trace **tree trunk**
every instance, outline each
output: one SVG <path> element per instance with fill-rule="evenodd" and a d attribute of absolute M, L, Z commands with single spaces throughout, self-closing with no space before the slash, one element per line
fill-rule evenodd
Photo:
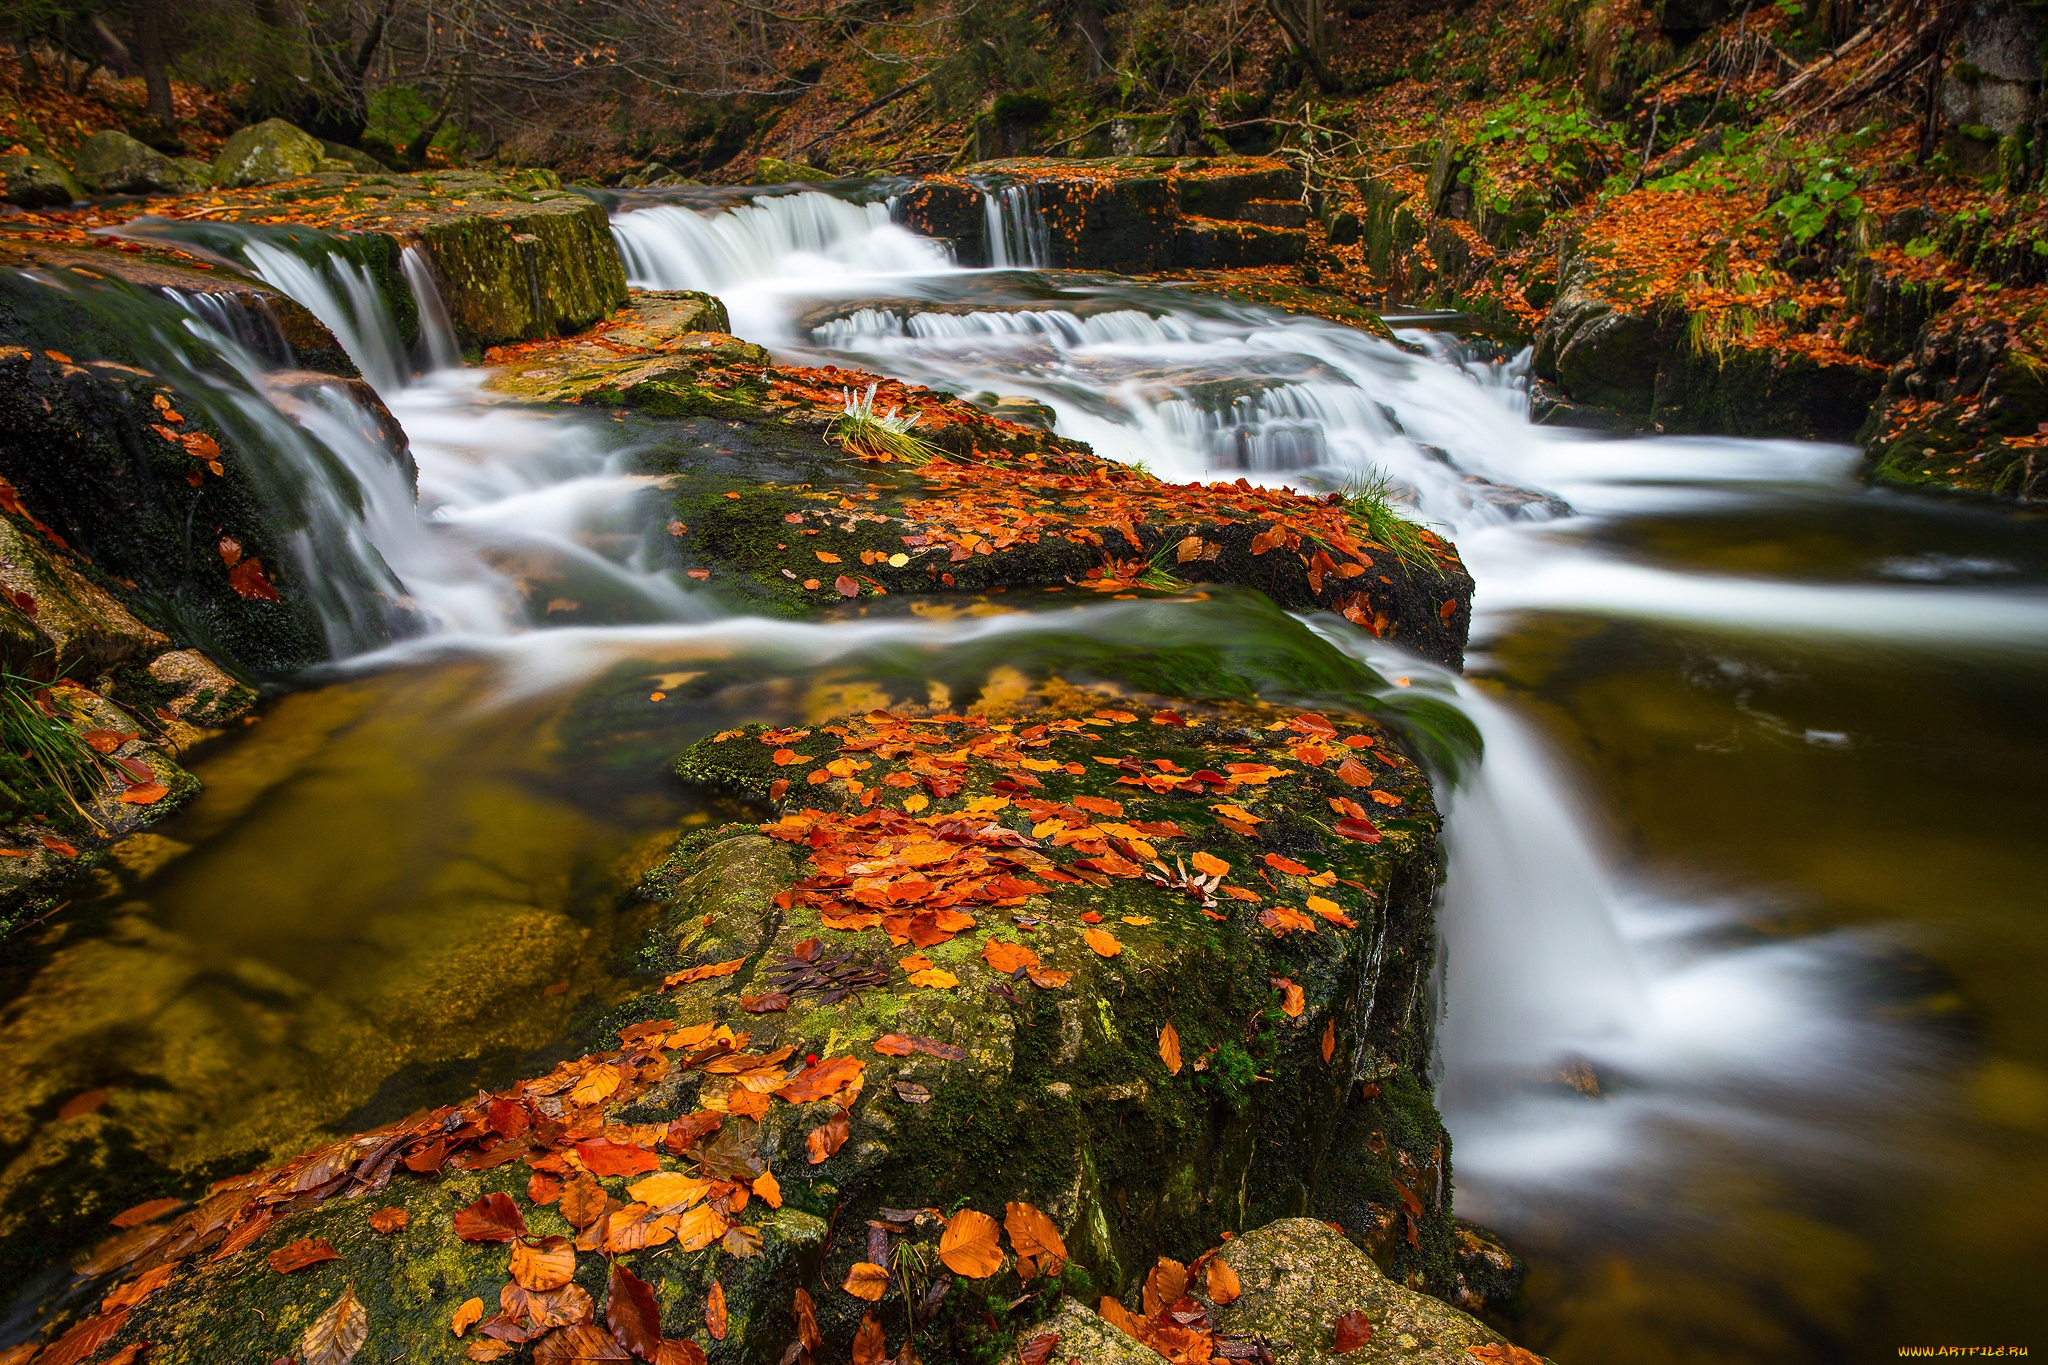
<path fill-rule="evenodd" d="M 1074 22 L 1088 50 L 1090 77 L 1100 77 L 1113 68 L 1112 47 L 1095 0 L 1077 0 L 1074 10 Z"/>
<path fill-rule="evenodd" d="M 168 55 L 163 27 L 162 0 L 140 0 L 135 17 L 134 54 L 144 76 L 149 116 L 161 130 L 168 132 L 174 128 L 176 119 L 168 70 Z"/>
<path fill-rule="evenodd" d="M 1326 92 L 1334 92 L 1339 84 L 1328 64 L 1328 47 L 1324 0 L 1266 0 L 1266 7 L 1282 31 L 1295 55 L 1308 65 L 1319 85 Z"/>

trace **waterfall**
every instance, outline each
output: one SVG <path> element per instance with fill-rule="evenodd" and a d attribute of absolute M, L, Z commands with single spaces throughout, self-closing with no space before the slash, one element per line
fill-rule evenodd
<path fill-rule="evenodd" d="M 409 243 L 400 250 L 401 266 L 414 301 L 419 323 L 418 368 L 425 371 L 456 369 L 463 364 L 462 351 L 426 253 L 419 245 Z"/>
<path fill-rule="evenodd" d="M 995 268 L 1045 268 L 1050 262 L 1050 230 L 1040 211 L 1036 184 L 1021 184 L 998 188 L 982 187 L 982 200 L 984 211 L 984 255 L 989 266 Z"/>
<path fill-rule="evenodd" d="M 611 225 L 632 286 L 651 289 L 690 289 L 721 294 L 736 285 L 798 277 L 832 279 L 849 274 L 917 272 L 944 269 L 949 263 L 944 248 L 893 223 L 887 203 L 854 204 L 821 192 L 771 196 L 711 215 L 672 205 L 659 205 L 613 216 Z"/>

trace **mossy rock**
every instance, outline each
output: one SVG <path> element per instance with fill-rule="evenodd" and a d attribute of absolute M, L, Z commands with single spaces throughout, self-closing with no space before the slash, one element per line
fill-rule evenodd
<path fill-rule="evenodd" d="M 75 154 L 73 171 L 78 181 L 95 194 L 181 194 L 204 188 L 208 179 L 197 163 L 172 158 L 116 130 L 103 130 L 86 139 Z"/>
<path fill-rule="evenodd" d="M 85 188 L 59 163 L 49 158 L 31 155 L 0 156 L 0 180 L 4 180 L 4 196 L 8 202 L 24 208 L 60 207 L 85 198 Z"/>
<path fill-rule="evenodd" d="M 285 120 L 273 118 L 238 130 L 228 138 L 213 165 L 213 182 L 224 188 L 240 188 L 296 179 L 317 173 L 327 153 L 320 141 Z"/>
<path fill-rule="evenodd" d="M 787 772 L 813 813 L 686 840 L 668 871 L 648 960 L 674 984 L 618 1008 L 593 1054 L 506 1092 L 545 1126 L 502 1141 L 467 1117 L 491 1106 L 435 1110 L 244 1180 L 223 1182 L 197 1209 L 117 1237 L 87 1263 L 111 1284 L 178 1262 L 112 1340 L 151 1339 L 165 1362 L 290 1355 L 309 1324 L 349 1287 L 367 1309 L 370 1347 L 388 1358 L 460 1360 L 468 1346 L 447 1329 L 457 1306 L 473 1295 L 498 1305 L 507 1249 L 455 1236 L 453 1215 L 489 1192 L 507 1195 L 534 1236 L 575 1235 L 565 1204 L 531 1182 L 536 1170 L 569 1178 L 607 1152 L 640 1150 L 636 1174 L 598 1177 L 619 1202 L 655 1166 L 753 1182 L 754 1199 L 715 1221 L 751 1231 L 687 1252 L 674 1237 L 613 1247 L 642 1214 L 598 1219 L 574 1281 L 601 1303 L 607 1250 L 652 1288 L 667 1337 L 697 1339 L 717 1361 L 776 1362 L 794 1335 L 799 1289 L 811 1297 L 829 1352 L 841 1352 L 871 1305 L 843 1290 L 853 1264 L 879 1254 L 914 1278 L 918 1353 L 933 1363 L 987 1359 L 1058 1311 L 1064 1294 L 1127 1293 L 1159 1254 L 1190 1258 L 1229 1233 L 1290 1214 L 1355 1217 L 1348 1192 L 1370 1185 L 1396 1210 L 1402 1178 L 1420 1186 L 1419 1237 L 1396 1239 L 1396 1273 L 1451 1284 L 1454 1226 L 1435 1193 L 1449 1182 L 1402 1175 L 1448 1159 L 1427 1086 L 1433 927 L 1437 824 L 1425 779 L 1373 725 L 1254 707 L 1188 708 L 1179 726 L 1116 710 L 1112 697 L 1048 684 L 1015 722 L 854 718 L 806 734 L 745 731 L 702 742 L 683 758 L 685 772 L 765 790 Z M 976 924 L 936 942 L 921 925 L 833 928 L 847 883 L 826 872 L 806 830 L 832 828 L 856 838 L 864 816 L 919 830 L 959 858 L 1021 857 L 1004 885 L 918 854 L 896 875 L 960 887 Z M 1030 1202 L 1055 1220 L 1074 1265 L 1026 1280 L 1008 1256 L 990 1279 L 970 1280 L 933 1260 L 940 1222 L 955 1206 L 999 1213 L 1012 1201 Z M 1110 825 L 1109 806 L 1167 861 L 1209 851 L 1256 900 L 1157 885 L 1108 861 L 1136 844 L 1096 827 L 1061 846 L 1024 802 L 1041 800 Z M 1378 844 L 1329 837 L 1301 818 L 1323 792 L 1384 791 Z M 1367 760 L 1375 786 L 1359 789 L 1305 760 L 1310 743 Z M 326 1239 L 340 1259 L 280 1275 L 265 1257 L 309 1237 Z M 1198 798 L 1176 796 L 1153 759 L 1217 775 Z M 894 1343 L 908 1330 L 901 1284 L 874 1308 Z M 731 1329 L 716 1341 L 702 1327 L 712 1284 L 721 1285 Z M 815 784 L 779 750 L 847 764 Z M 403 1231 L 374 1233 L 368 1215 L 383 1207 L 408 1213 Z M 420 1160 L 427 1177 L 398 1161 L 458 1132 L 469 1136 Z M 786 1078 L 839 1075 L 816 1100 Z M 927 806 L 930 825 L 861 799 Z M 849 992 L 803 972 L 859 970 Z M 1002 970 L 993 940 L 1039 959 Z M 843 1141 L 817 1143 L 837 1114 L 848 1124 Z M 1271 929 L 1283 905 L 1307 928 Z M 787 1008 L 749 1011 L 779 987 Z M 918 770 L 944 772 L 954 787 L 924 785 Z M 1092 756 L 1129 755 L 1133 774 Z"/>
<path fill-rule="evenodd" d="M 773 185 L 831 181 L 834 177 L 831 172 L 800 163 L 764 155 L 757 163 L 751 183 L 761 185 Z"/>
<path fill-rule="evenodd" d="M 1333 1365 L 1340 1360 L 1368 1365 L 1472 1365 L 1471 1347 L 1499 1347 L 1498 1360 L 1538 1360 L 1528 1353 L 1511 1351 L 1505 1338 L 1476 1319 L 1439 1300 L 1392 1281 L 1365 1255 L 1324 1223 L 1303 1217 L 1274 1222 L 1225 1244 L 1218 1256 L 1238 1274 L 1242 1297 L 1216 1311 L 1218 1331 L 1256 1337 L 1267 1342 L 1278 1365 Z M 1336 1318 L 1354 1311 L 1363 1312 L 1373 1330 L 1363 1346 L 1340 1356 L 1332 1352 Z"/>

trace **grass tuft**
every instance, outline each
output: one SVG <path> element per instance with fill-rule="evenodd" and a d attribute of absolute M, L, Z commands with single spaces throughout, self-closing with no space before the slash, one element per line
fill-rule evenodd
<path fill-rule="evenodd" d="M 84 805 L 106 781 L 113 768 L 106 758 L 91 747 L 71 726 L 47 713 L 37 696 L 47 685 L 0 670 L 0 741 L 51 789 L 60 792 L 80 815 L 97 827 L 98 823 Z"/>
<path fill-rule="evenodd" d="M 850 389 L 843 390 L 844 411 L 827 430 L 828 439 L 834 439 L 849 453 L 885 460 L 899 460 L 912 465 L 922 465 L 938 454 L 937 448 L 909 431 L 918 419 L 916 414 L 900 416 L 895 408 L 879 416 L 873 411 L 878 385 L 871 383 L 865 394 L 857 397 Z"/>
<path fill-rule="evenodd" d="M 1434 570 L 1439 567 L 1432 542 L 1437 538 L 1426 528 L 1406 515 L 1395 499 L 1396 484 L 1383 470 L 1351 475 L 1337 491 L 1343 499 L 1346 512 L 1365 532 L 1364 538 L 1384 546 L 1403 562 L 1413 567 Z"/>

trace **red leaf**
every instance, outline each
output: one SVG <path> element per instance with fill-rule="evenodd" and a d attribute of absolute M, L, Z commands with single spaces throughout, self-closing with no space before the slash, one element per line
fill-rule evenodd
<path fill-rule="evenodd" d="M 658 1158 L 652 1151 L 628 1144 L 620 1144 L 601 1138 L 577 1143 L 576 1151 L 586 1170 L 597 1176 L 624 1176 L 651 1172 L 659 1168 Z"/>
<path fill-rule="evenodd" d="M 223 533 L 218 543 L 219 554 L 226 566 L 232 569 L 243 558 L 243 551 L 239 542 Z"/>
<path fill-rule="evenodd" d="M 272 1269 L 281 1274 L 288 1274 L 325 1261 L 341 1259 L 339 1254 L 325 1238 L 307 1238 L 287 1245 L 269 1254 L 267 1260 Z"/>
<path fill-rule="evenodd" d="M 44 1365 L 75 1365 L 93 1355 L 117 1333 L 125 1322 L 129 1310 L 124 1309 L 88 1319 L 76 1325 L 46 1351 L 40 1358 Z"/>
<path fill-rule="evenodd" d="M 606 1321 L 612 1332 L 631 1352 L 644 1360 L 654 1361 L 661 1347 L 661 1311 L 650 1287 L 615 1258 L 611 1263 L 606 1302 Z"/>
<path fill-rule="evenodd" d="M 1353 818 L 1347 818 L 1337 821 L 1333 828 L 1339 836 L 1366 843 L 1377 843 L 1382 841 L 1382 834 L 1370 820 Z"/>
<path fill-rule="evenodd" d="M 246 599 L 277 602 L 281 599 L 264 572 L 261 560 L 253 557 L 239 561 L 229 571 L 229 583 L 235 592 Z"/>
<path fill-rule="evenodd" d="M 535 1344 L 533 1358 L 537 1365 L 611 1365 L 630 1361 L 631 1357 L 612 1335 L 591 1323 L 583 1322 L 562 1327 L 542 1338 Z"/>
<path fill-rule="evenodd" d="M 847 575 L 842 574 L 835 579 L 834 586 L 841 596 L 848 598 L 853 598 L 859 595 L 859 584 L 855 579 Z"/>
<path fill-rule="evenodd" d="M 1361 1310 L 1351 1310 L 1337 1319 L 1331 1353 L 1336 1354 L 1346 1354 L 1357 1350 L 1369 1341 L 1373 1331 L 1372 1324 Z"/>
<path fill-rule="evenodd" d="M 160 1198 L 136 1205 L 118 1214 L 110 1221 L 112 1226 L 125 1229 L 152 1221 L 173 1210 L 183 1207 L 184 1201 L 174 1198 Z"/>
<path fill-rule="evenodd" d="M 482 1197 L 467 1207 L 456 1212 L 453 1218 L 454 1230 L 462 1240 L 508 1242 L 527 1233 L 527 1226 L 519 1209 L 506 1194 L 494 1192 Z"/>

